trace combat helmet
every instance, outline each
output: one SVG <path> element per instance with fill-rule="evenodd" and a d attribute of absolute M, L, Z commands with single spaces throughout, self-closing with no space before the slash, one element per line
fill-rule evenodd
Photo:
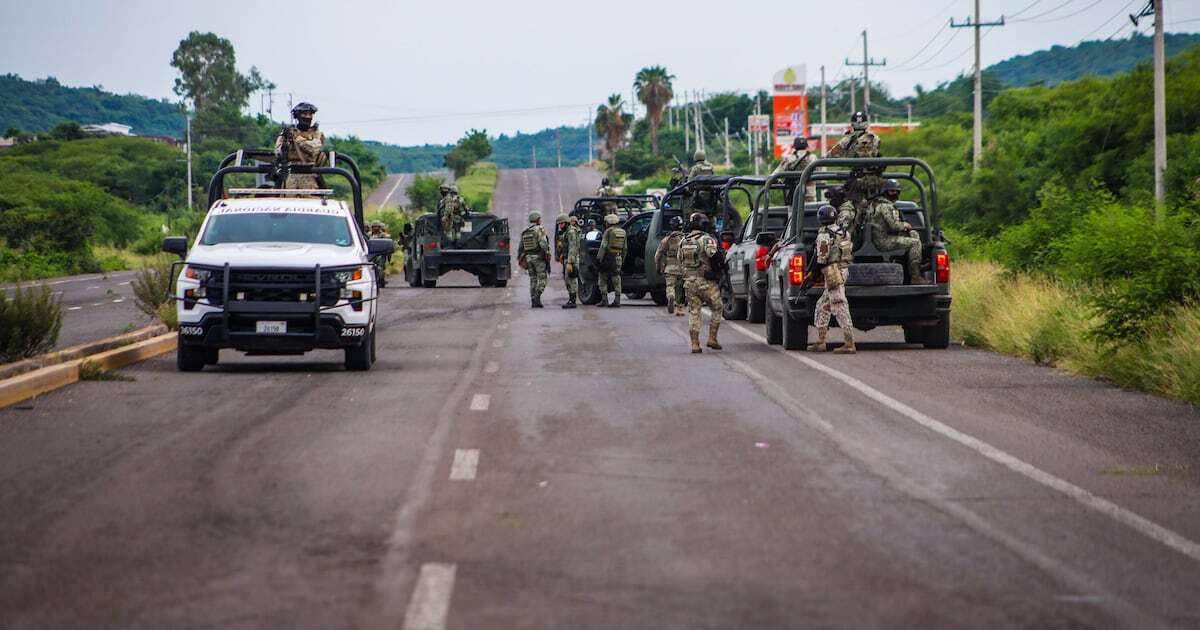
<path fill-rule="evenodd" d="M 604 220 L 606 225 L 616 225 L 620 222 L 619 217 L 615 214 L 610 214 L 605 215 Z"/>
<path fill-rule="evenodd" d="M 674 231 L 678 231 L 682 230 L 684 226 L 684 222 L 682 216 L 675 216 L 670 219 L 669 223 L 669 227 Z"/>
<path fill-rule="evenodd" d="M 701 212 L 695 212 L 689 216 L 689 223 L 692 229 L 706 231 L 709 224 L 709 217 L 705 214 Z"/>
<path fill-rule="evenodd" d="M 694 162 L 698 162 L 707 161 L 706 153 L 703 149 L 698 149 L 694 154 Z"/>
<path fill-rule="evenodd" d="M 798 150 L 803 149 L 807 150 L 809 147 L 808 139 L 803 136 L 796 136 L 793 141 L 793 148 Z"/>
<path fill-rule="evenodd" d="M 867 129 L 869 125 L 869 115 L 862 111 L 855 111 L 850 118 L 850 126 L 855 131 L 863 131 Z"/>
<path fill-rule="evenodd" d="M 312 121 L 317 109 L 315 106 L 307 102 L 302 102 L 291 108 L 291 115 L 297 122 L 297 127 L 303 131 L 306 131 L 312 127 Z"/>
<path fill-rule="evenodd" d="M 902 189 L 897 180 L 893 179 L 888 179 L 883 184 L 881 188 L 881 193 L 887 196 L 893 200 L 898 197 Z"/>
<path fill-rule="evenodd" d="M 560 213 L 556 218 L 556 224 L 561 224 L 568 223 L 569 219 L 568 215 L 564 213 Z"/>
<path fill-rule="evenodd" d="M 828 225 L 834 223 L 836 219 L 837 210 L 831 205 L 821 205 L 817 212 L 817 217 L 821 225 Z"/>
<path fill-rule="evenodd" d="M 456 183 L 451 183 L 449 186 L 449 191 L 454 194 L 459 194 L 459 190 Z"/>
<path fill-rule="evenodd" d="M 540 222 L 542 217 L 540 212 L 536 211 L 531 211 L 528 215 L 528 221 L 531 223 Z"/>

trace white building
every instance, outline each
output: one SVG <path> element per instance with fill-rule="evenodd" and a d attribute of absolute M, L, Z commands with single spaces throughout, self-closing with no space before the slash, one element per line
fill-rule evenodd
<path fill-rule="evenodd" d="M 87 125 L 83 125 L 82 129 L 85 133 L 93 135 L 114 135 L 129 136 L 133 135 L 131 132 L 132 126 L 110 122 L 98 125 L 93 124 Z"/>

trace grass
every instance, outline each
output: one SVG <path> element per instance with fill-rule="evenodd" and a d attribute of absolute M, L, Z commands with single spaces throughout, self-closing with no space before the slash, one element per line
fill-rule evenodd
<path fill-rule="evenodd" d="M 492 207 L 491 203 L 498 176 L 498 168 L 494 163 L 480 162 L 469 167 L 467 174 L 455 181 L 460 193 L 466 200 L 469 206 L 477 212 L 490 211 Z"/>
<path fill-rule="evenodd" d="M 985 348 L 1082 375 L 1106 379 L 1120 386 L 1179 399 L 1200 405 L 1200 346 L 1194 342 L 1200 337 L 1200 305 L 1182 306 L 1155 318 L 1146 336 L 1117 346 L 1104 345 L 1087 335 L 1099 321 L 1085 301 L 1088 289 L 1034 276 L 1007 274 L 998 264 L 982 261 L 961 261 L 954 268 L 952 336 L 968 345 Z"/>

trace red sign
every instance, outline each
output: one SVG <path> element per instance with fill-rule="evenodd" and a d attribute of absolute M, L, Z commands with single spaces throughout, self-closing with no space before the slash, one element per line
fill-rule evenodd
<path fill-rule="evenodd" d="M 774 130 L 774 157 L 781 157 L 783 147 L 790 146 L 796 137 L 808 137 L 809 133 L 807 94 L 802 93 L 794 94 L 773 94 Z"/>

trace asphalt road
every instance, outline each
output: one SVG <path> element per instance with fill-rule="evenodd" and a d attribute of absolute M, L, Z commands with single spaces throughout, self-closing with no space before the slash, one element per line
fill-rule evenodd
<path fill-rule="evenodd" d="M 46 286 L 60 298 L 64 314 L 63 323 L 56 348 L 63 348 L 82 343 L 101 339 L 153 324 L 155 320 L 141 313 L 135 305 L 131 283 L 138 272 L 132 271 L 122 271 L 103 274 L 93 274 L 35 281 L 21 286 Z M 7 284 L 0 287 L 11 296 L 15 285 Z"/>
<path fill-rule="evenodd" d="M 378 364 L 368 373 L 346 373 L 336 352 L 281 359 L 223 355 L 221 365 L 198 374 L 178 374 L 169 355 L 122 371 L 131 381 L 82 382 L 0 414 L 0 625 L 17 628 L 102 627 L 488 628 L 1199 627 L 1200 614 L 1200 414 L 1193 408 L 971 349 L 928 351 L 900 343 L 898 331 L 872 330 L 856 356 L 809 355 L 765 346 L 760 325 L 730 324 L 722 329 L 723 351 L 689 354 L 685 321 L 639 300 L 619 310 L 556 308 L 566 296 L 554 279 L 542 310 L 529 309 L 524 277 L 504 289 L 481 289 L 463 275 L 431 289 L 388 288 L 384 300 Z M 519 230 L 529 209 L 552 213 L 595 186 L 597 174 L 578 170 L 504 171 L 495 205 Z"/>
<path fill-rule="evenodd" d="M 366 201 L 367 207 L 387 208 L 408 207 L 410 203 L 407 194 L 407 188 L 411 185 L 416 174 L 412 173 L 398 173 L 388 175 L 370 194 Z M 454 175 L 452 171 L 437 171 L 428 174 L 441 177 L 447 181 L 454 181 Z"/>

